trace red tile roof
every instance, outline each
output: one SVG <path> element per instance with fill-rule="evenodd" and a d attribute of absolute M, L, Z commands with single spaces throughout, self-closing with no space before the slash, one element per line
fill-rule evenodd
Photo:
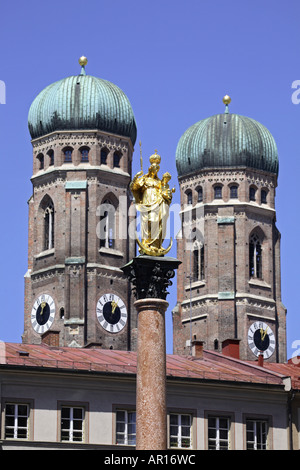
<path fill-rule="evenodd" d="M 288 363 L 275 363 L 273 364 L 265 363 L 264 366 L 266 369 L 283 375 L 291 377 L 291 384 L 293 389 L 300 390 L 300 370 L 299 366 L 296 365 L 289 361 Z"/>
<path fill-rule="evenodd" d="M 48 369 L 53 368 L 60 370 L 104 372 L 126 374 L 136 374 L 137 358 L 136 352 L 100 349 L 95 347 L 88 348 L 52 347 L 45 345 L 39 345 L 12 343 L 0 343 L 0 365 L 11 366 L 19 366 Z M 167 355 L 167 374 L 168 378 L 196 379 L 241 382 L 280 385 L 284 385 L 285 378 L 291 376 L 293 387 L 300 389 L 300 368 L 292 364 L 273 364 L 265 363 L 263 367 L 259 367 L 256 362 L 248 362 L 226 356 L 216 352 L 204 350 L 202 359 L 189 356 Z"/>

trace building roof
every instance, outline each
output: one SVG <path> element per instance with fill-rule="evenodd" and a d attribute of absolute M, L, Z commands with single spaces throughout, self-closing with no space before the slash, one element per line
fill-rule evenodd
<path fill-rule="evenodd" d="M 232 114 L 228 112 L 228 108 L 226 108 L 226 113 L 215 115 L 200 121 L 189 127 L 179 140 L 176 151 L 176 161 L 178 176 L 181 177 L 205 169 L 240 168 L 251 168 L 276 174 L 278 174 L 278 153 L 275 141 L 268 129 L 258 122 L 250 118 L 236 114 Z"/>
<path fill-rule="evenodd" d="M 289 376 L 291 379 L 291 384 L 292 388 L 296 390 L 300 390 L 300 360 L 298 364 L 294 363 L 293 364 L 293 359 L 288 361 L 288 363 L 271 363 L 273 364 L 265 363 L 264 365 L 265 369 L 275 372 L 282 375 Z"/>
<path fill-rule="evenodd" d="M 91 130 L 95 129 L 131 138 L 133 146 L 136 140 L 137 130 L 134 114 L 128 98 L 118 86 L 106 80 L 87 75 L 83 66 L 80 74 L 68 77 L 51 84 L 40 92 L 31 105 L 28 116 L 28 126 L 32 139 L 36 138 L 55 131 L 70 130 Z"/>
<path fill-rule="evenodd" d="M 137 367 L 137 353 L 130 351 L 108 350 L 92 348 L 51 347 L 43 344 L 39 345 L 16 343 L 0 343 L 0 367 L 35 369 L 66 371 L 75 371 L 116 374 L 135 375 Z M 300 389 L 300 379 L 299 368 L 293 364 L 273 364 L 265 363 L 263 367 L 258 366 L 256 362 L 248 362 L 226 356 L 220 353 L 204 350 L 202 358 L 189 356 L 167 355 L 167 376 L 170 380 L 175 379 L 183 380 L 187 379 L 209 381 L 217 381 L 285 386 L 292 382 L 293 388 Z"/>

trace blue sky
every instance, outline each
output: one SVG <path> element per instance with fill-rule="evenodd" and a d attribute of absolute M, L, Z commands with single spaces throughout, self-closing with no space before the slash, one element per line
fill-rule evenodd
<path fill-rule="evenodd" d="M 26 2 L 2 0 L 0 38 L 1 50 L 0 79 L 6 84 L 6 104 L 0 104 L 1 172 L 1 225 L 0 340 L 20 342 L 23 329 L 24 275 L 27 269 L 27 230 L 28 214 L 27 201 L 31 195 L 32 151 L 27 124 L 28 109 L 35 96 L 48 84 L 79 72 L 78 58 L 82 55 L 88 56 L 87 73 L 112 81 L 122 89 L 130 99 L 137 120 L 138 136 L 135 153 L 134 172 L 139 170 L 139 154 L 138 141 L 142 140 L 144 160 L 157 149 L 162 158 L 161 171 L 169 170 L 173 177 L 171 183 L 176 181 L 175 154 L 177 143 L 186 129 L 199 120 L 223 111 L 222 97 L 228 93 L 232 99 L 229 111 L 256 119 L 268 128 L 276 140 L 280 158 L 279 183 L 276 194 L 277 225 L 282 234 L 282 300 L 287 309 L 288 357 L 294 352 L 292 343 L 300 339 L 300 321 L 298 301 L 300 253 L 299 246 L 299 219 L 300 104 L 292 103 L 292 83 L 300 78 L 300 3 L 293 0 L 278 1 L 260 0 L 229 1 L 173 0 L 115 0 L 57 1 L 45 2 L 30 0 Z M 168 298 L 170 307 L 167 313 L 167 350 L 171 352 L 171 308 L 176 304 L 176 285 Z M 174 202 L 179 200 L 178 183 Z"/>

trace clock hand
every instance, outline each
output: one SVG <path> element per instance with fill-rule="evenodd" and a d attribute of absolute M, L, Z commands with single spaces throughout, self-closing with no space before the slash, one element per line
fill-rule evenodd
<path fill-rule="evenodd" d="M 264 331 L 263 328 L 260 328 L 261 338 L 262 342 L 264 340 L 267 333 L 268 325 Z"/>
<path fill-rule="evenodd" d="M 43 311 L 46 306 L 46 302 L 42 302 L 41 305 L 41 311 L 40 315 L 43 315 Z"/>
<path fill-rule="evenodd" d="M 112 308 L 112 313 L 114 313 L 116 308 L 118 304 L 119 299 L 117 302 L 113 301 L 111 302 Z"/>
<path fill-rule="evenodd" d="M 263 337 L 263 328 L 260 328 L 260 330 L 261 340 Z"/>
<path fill-rule="evenodd" d="M 262 339 L 263 341 L 267 333 L 268 325 L 263 333 L 262 338 Z"/>

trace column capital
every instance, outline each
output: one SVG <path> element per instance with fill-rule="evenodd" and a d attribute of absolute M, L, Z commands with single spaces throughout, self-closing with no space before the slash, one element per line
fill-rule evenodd
<path fill-rule="evenodd" d="M 158 257 L 143 255 L 134 258 L 126 265 L 121 269 L 132 284 L 132 290 L 136 300 L 145 299 L 159 299 L 166 300 L 168 293 L 168 287 L 172 285 L 171 279 L 175 276 L 175 271 L 182 262 L 172 257 Z"/>

